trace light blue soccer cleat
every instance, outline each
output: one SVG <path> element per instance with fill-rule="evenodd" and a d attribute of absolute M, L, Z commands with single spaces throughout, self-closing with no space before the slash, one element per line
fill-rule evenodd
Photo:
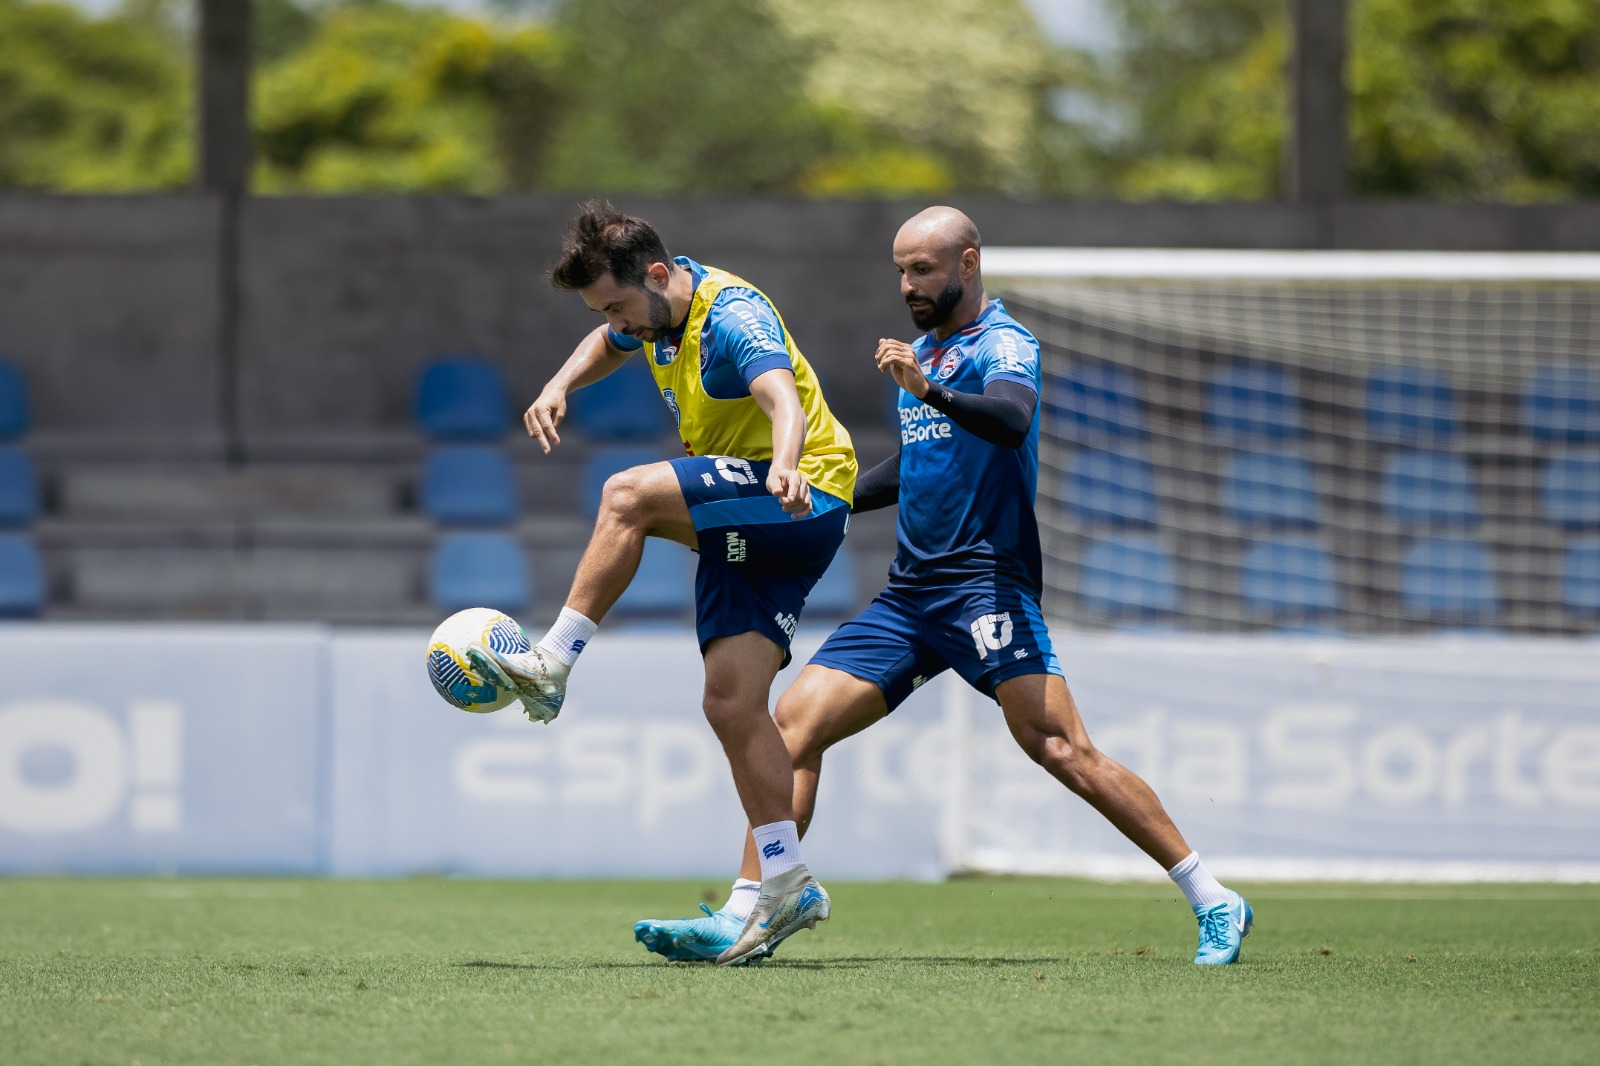
<path fill-rule="evenodd" d="M 570 668 L 549 655 L 536 645 L 524 653 L 501 653 L 485 644 L 473 643 L 465 649 L 466 656 L 475 670 L 494 681 L 499 686 L 516 692 L 530 721 L 548 723 L 557 717 L 564 701 L 566 683 Z"/>
<path fill-rule="evenodd" d="M 718 965 L 735 965 L 761 954 L 769 955 L 787 938 L 802 929 L 810 929 L 830 917 L 832 901 L 820 884 L 812 877 L 803 863 L 787 871 L 763 880 L 757 901 L 737 940 L 717 958 Z"/>
<path fill-rule="evenodd" d="M 634 925 L 635 939 L 649 950 L 673 961 L 714 961 L 736 941 L 745 926 L 745 921 L 722 911 L 713 912 L 706 903 L 700 906 L 706 917 L 671 920 L 641 920 Z M 758 963 L 771 952 L 763 950 L 747 960 L 747 964 Z"/>
<path fill-rule="evenodd" d="M 1235 963 L 1240 956 L 1242 941 L 1249 933 L 1253 924 L 1253 911 L 1249 903 L 1237 893 L 1230 890 L 1228 901 L 1207 908 L 1195 907 L 1194 911 L 1199 923 L 1198 949 L 1193 963 L 1200 965 L 1216 965 Z"/>

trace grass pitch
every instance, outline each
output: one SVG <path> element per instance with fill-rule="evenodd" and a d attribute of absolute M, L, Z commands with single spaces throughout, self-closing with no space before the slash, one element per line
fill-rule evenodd
<path fill-rule="evenodd" d="M 1211 1063 L 1592 1063 L 1600 1046 L 1600 886 L 1247 886 L 1258 922 L 1236 967 L 1192 967 L 1194 923 L 1171 886 L 974 878 L 943 885 L 834 885 L 835 919 L 788 942 L 775 960 L 751 970 L 665 963 L 631 941 L 636 917 L 684 915 L 712 885 L 650 882 L 161 880 L 0 880 L 0 1059 L 9 1064 L 324 1063 L 865 1063 L 1068 1062 Z"/>

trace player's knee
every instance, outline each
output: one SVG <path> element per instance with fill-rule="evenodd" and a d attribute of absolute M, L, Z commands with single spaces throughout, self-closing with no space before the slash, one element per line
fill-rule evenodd
<path fill-rule="evenodd" d="M 1065 736 L 1040 734 L 1027 753 L 1053 776 L 1075 792 L 1082 792 L 1092 779 L 1100 756 L 1098 750 L 1086 741 L 1082 744 L 1075 744 Z"/>
<path fill-rule="evenodd" d="M 643 476 L 637 467 L 611 475 L 604 484 L 600 504 L 600 517 L 602 521 L 629 523 L 636 524 L 644 520 L 643 505 L 646 499 L 643 483 Z"/>
<path fill-rule="evenodd" d="M 820 756 L 827 746 L 826 741 L 819 732 L 815 717 L 806 713 L 807 703 L 804 699 L 791 698 L 792 686 L 779 700 L 774 717 L 793 765 L 798 766 L 807 765 Z"/>
<path fill-rule="evenodd" d="M 755 718 L 754 704 L 749 701 L 732 695 L 707 693 L 703 698 L 702 707 L 707 721 L 720 736 L 739 731 L 743 727 L 748 726 Z"/>

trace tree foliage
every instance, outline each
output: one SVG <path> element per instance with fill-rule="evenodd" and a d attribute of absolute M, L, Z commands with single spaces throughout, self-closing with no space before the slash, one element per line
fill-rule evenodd
<path fill-rule="evenodd" d="M 1352 191 L 1358 195 L 1518 201 L 1600 196 L 1600 5 L 1591 0 L 1352 0 L 1347 78 Z M 1120 104 L 1132 117 L 1124 138 L 1110 150 L 1112 191 L 1131 198 L 1252 199 L 1276 196 L 1286 133 L 1288 28 L 1282 0 L 1123 0 L 1118 6 L 1126 48 L 1114 64 Z"/>
<path fill-rule="evenodd" d="M 190 178 L 192 141 L 187 69 L 177 54 L 178 39 L 156 10 L 135 8 L 104 20 L 91 19 L 65 4 L 0 0 L 0 187 L 80 192 L 152 190 L 182 185 Z"/>
<path fill-rule="evenodd" d="M 1121 45 L 1106 55 L 1049 47 L 1023 0 L 493 0 L 494 16 L 470 16 L 399 0 L 255 0 L 255 190 L 265 192 L 592 190 L 654 194 L 937 195 L 951 192 L 1198 200 L 1274 198 L 1278 194 L 1286 127 L 1287 0 L 1107 0 Z M 1350 0 L 1351 188 L 1359 195 L 1529 201 L 1600 195 L 1600 2 L 1590 0 Z M 111 15 L 94 19 L 53 0 L 0 0 L 0 186 L 89 192 L 179 188 L 191 180 L 192 66 L 184 24 L 193 0 L 127 0 Z"/>

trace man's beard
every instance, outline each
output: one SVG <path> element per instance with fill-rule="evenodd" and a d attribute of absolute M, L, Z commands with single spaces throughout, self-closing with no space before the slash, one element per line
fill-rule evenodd
<path fill-rule="evenodd" d="M 965 298 L 965 290 L 958 277 L 954 277 L 933 303 L 920 309 L 914 306 L 910 309 L 914 324 L 918 329 L 925 330 L 935 329 L 947 323 L 957 305 Z"/>
<path fill-rule="evenodd" d="M 627 331 L 629 336 L 654 343 L 672 329 L 671 312 L 671 304 L 667 297 L 646 287 L 645 292 L 647 297 L 649 326 Z"/>

